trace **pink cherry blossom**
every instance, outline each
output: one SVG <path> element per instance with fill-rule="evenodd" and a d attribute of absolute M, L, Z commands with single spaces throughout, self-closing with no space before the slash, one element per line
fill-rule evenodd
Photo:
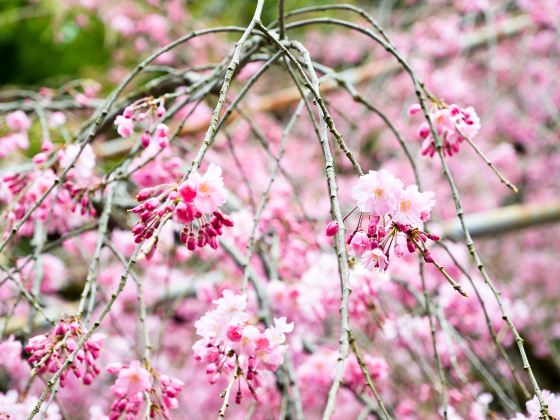
<path fill-rule="evenodd" d="M 192 174 L 188 182 L 197 191 L 193 201 L 197 208 L 204 213 L 211 213 L 224 203 L 226 199 L 226 192 L 223 181 L 222 174 L 222 169 L 218 166 L 212 163 L 204 174 L 203 176 L 196 172 Z"/>
<path fill-rule="evenodd" d="M 112 389 L 115 394 L 121 396 L 131 396 L 148 390 L 151 388 L 152 378 L 149 372 L 141 366 L 140 362 L 135 360 L 131 362 L 129 366 L 120 370 L 116 382 Z"/>
<path fill-rule="evenodd" d="M 419 227 L 421 224 L 429 219 L 430 213 L 435 201 L 433 200 L 434 194 L 433 192 L 419 192 L 417 185 L 411 185 L 402 190 L 396 210 L 392 216 L 393 221 L 405 225 L 409 225 L 413 227 Z"/>
<path fill-rule="evenodd" d="M 353 235 L 349 245 L 349 250 L 351 254 L 357 256 L 361 256 L 365 252 L 371 248 L 371 242 L 367 234 L 362 231 L 358 231 Z"/>
<path fill-rule="evenodd" d="M 115 125 L 117 125 L 117 131 L 120 136 L 126 138 L 130 137 L 133 134 L 134 130 L 134 123 L 132 119 L 120 115 L 116 117 L 115 121 Z"/>
<path fill-rule="evenodd" d="M 393 212 L 397 205 L 400 191 L 403 185 L 401 181 L 386 170 L 383 169 L 379 171 L 371 171 L 367 174 L 360 177 L 358 181 L 352 190 L 352 197 L 357 203 L 358 208 L 363 212 L 368 212 L 376 214 L 383 214 Z"/>
<path fill-rule="evenodd" d="M 362 256 L 361 261 L 364 266 L 369 269 L 377 269 L 381 271 L 385 270 L 387 267 L 389 262 L 387 257 L 380 248 L 376 248 L 371 250 L 364 252 Z"/>

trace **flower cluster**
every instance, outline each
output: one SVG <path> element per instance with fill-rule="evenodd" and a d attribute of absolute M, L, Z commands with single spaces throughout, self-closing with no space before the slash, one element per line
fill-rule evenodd
<path fill-rule="evenodd" d="M 1 138 L 0 139 L 0 158 L 5 156 L 19 148 L 20 149 L 27 149 L 29 146 L 28 131 L 31 126 L 31 120 L 24 111 L 19 110 L 9 114 L 6 118 L 6 123 L 11 132 L 11 133 Z"/>
<path fill-rule="evenodd" d="M 155 371 L 144 368 L 139 361 L 135 360 L 128 365 L 124 365 L 120 363 L 114 363 L 108 366 L 108 373 L 118 376 L 111 390 L 116 399 L 111 406 L 110 420 L 120 419 L 124 413 L 126 419 L 135 419 L 145 401 L 144 392 L 149 396 L 150 408 L 150 417 L 169 418 L 169 411 L 178 407 L 178 396 L 185 384 L 177 379 L 171 378 L 165 375 L 158 375 Z"/>
<path fill-rule="evenodd" d="M 476 135 L 481 127 L 479 118 L 473 107 L 461 108 L 454 104 L 448 106 L 444 105 L 431 112 L 429 116 L 434 125 L 442 144 L 444 154 L 451 156 L 459 151 L 460 144 L 466 138 L 472 140 Z M 418 137 L 423 140 L 422 147 L 422 154 L 432 157 L 436 152 L 436 148 L 434 140 L 427 122 L 423 122 L 418 129 Z M 418 114 L 421 110 L 420 105 L 415 104 L 410 107 L 409 112 L 410 115 Z"/>
<path fill-rule="evenodd" d="M 293 331 L 294 323 L 287 323 L 286 317 L 274 318 L 274 325 L 263 330 L 249 321 L 250 317 L 247 311 L 247 298 L 245 294 L 236 295 L 231 290 L 225 290 L 221 298 L 214 301 L 216 308 L 206 314 L 195 323 L 196 333 L 203 338 L 193 345 L 195 359 L 207 363 L 206 372 L 210 377 L 210 383 L 215 384 L 222 375 L 229 375 L 237 369 L 238 380 L 244 379 L 248 387 L 252 391 L 260 386 L 259 374 L 261 370 L 275 371 L 283 361 L 283 354 L 287 350 L 285 334 Z M 236 400 L 238 404 L 241 399 L 241 391 L 239 386 Z"/>
<path fill-rule="evenodd" d="M 136 244 L 149 239 L 160 225 L 163 218 L 167 215 L 172 214 L 174 220 L 184 226 L 180 235 L 180 239 L 191 251 L 208 245 L 214 249 L 218 248 L 218 236 L 222 235 L 222 227 L 233 227 L 233 221 L 217 208 L 225 203 L 226 192 L 223 181 L 221 168 L 211 163 L 204 176 L 195 171 L 186 182 L 179 184 L 166 184 L 142 189 L 137 195 L 137 200 L 142 203 L 131 210 L 139 215 L 140 219 L 132 229 Z"/>
<path fill-rule="evenodd" d="M 402 182 L 386 170 L 372 171 L 360 177 L 357 183 L 352 190 L 352 198 L 356 200 L 360 215 L 358 224 L 352 233 L 346 238 L 350 255 L 361 257 L 364 266 L 369 269 L 375 268 L 381 271 L 386 270 L 389 264 L 389 252 L 392 247 L 396 256 L 401 257 L 407 249 L 410 254 L 419 249 L 426 262 L 433 262 L 431 255 L 425 246 L 427 239 L 439 240 L 438 235 L 421 231 L 422 223 L 429 219 L 431 210 L 435 202 L 433 198 L 434 192 L 420 192 L 415 184 L 405 188 Z M 332 222 L 327 225 L 326 233 L 330 236 L 334 235 L 338 229 L 337 224 Z M 362 226 L 367 219 L 365 230 Z"/>
<path fill-rule="evenodd" d="M 134 133 L 135 125 L 140 124 L 144 131 L 141 137 L 141 142 L 144 147 L 148 146 L 152 140 L 156 140 L 158 144 L 162 149 L 169 145 L 168 137 L 169 129 L 167 125 L 159 121 L 166 111 L 163 99 L 160 98 L 156 99 L 149 97 L 138 100 L 124 109 L 123 114 L 116 117 L 115 122 L 118 134 L 122 137 L 126 138 L 130 137 Z"/>
<path fill-rule="evenodd" d="M 29 361 L 33 366 L 33 373 L 41 374 L 47 372 L 53 373 L 57 371 L 75 349 L 78 342 L 84 333 L 83 324 L 74 316 L 60 321 L 55 327 L 45 335 L 39 335 L 31 338 L 25 347 L 25 351 L 30 354 Z M 89 385 L 100 372 L 96 362 L 100 354 L 102 334 L 93 334 L 84 344 L 77 354 L 75 360 L 69 367 L 77 378 L 81 378 L 84 385 Z M 67 370 L 60 375 L 60 385 L 64 387 Z"/>

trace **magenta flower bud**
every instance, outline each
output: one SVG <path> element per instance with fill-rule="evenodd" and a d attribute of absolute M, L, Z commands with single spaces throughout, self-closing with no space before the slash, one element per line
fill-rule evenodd
<path fill-rule="evenodd" d="M 130 118 L 133 116 L 134 112 L 134 108 L 132 106 L 128 106 L 124 109 L 123 114 L 123 116 L 126 118 Z"/>
<path fill-rule="evenodd" d="M 90 385 L 92 383 L 93 377 L 90 373 L 86 373 L 83 378 L 83 383 L 86 385 Z"/>
<path fill-rule="evenodd" d="M 367 231 L 368 235 L 374 236 L 376 234 L 377 228 L 380 219 L 378 216 L 374 216 L 369 222 Z"/>
<path fill-rule="evenodd" d="M 414 243 L 411 241 L 407 241 L 407 246 L 408 250 L 410 253 L 414 253 L 416 248 L 415 247 Z"/>
<path fill-rule="evenodd" d="M 143 201 L 150 197 L 153 193 L 154 192 L 154 188 L 149 187 L 141 190 L 140 190 L 136 196 L 137 201 Z"/>
<path fill-rule="evenodd" d="M 67 330 L 67 329 L 64 323 L 60 323 L 55 326 L 54 334 L 57 336 L 64 336 Z"/>
<path fill-rule="evenodd" d="M 440 236 L 436 235 L 438 234 L 432 233 L 427 233 L 427 236 L 430 240 L 434 241 L 438 241 L 440 240 Z"/>
<path fill-rule="evenodd" d="M 190 251 L 194 251 L 196 248 L 196 241 L 194 237 L 195 236 L 191 234 L 189 237 L 187 241 L 187 247 Z"/>
<path fill-rule="evenodd" d="M 186 182 L 184 182 L 179 188 L 179 192 L 183 200 L 188 203 L 193 201 L 197 194 L 197 193 L 196 189 L 192 187 Z"/>
<path fill-rule="evenodd" d="M 169 130 L 168 126 L 162 123 L 161 123 L 157 125 L 155 132 L 156 136 L 160 138 L 167 138 Z"/>
<path fill-rule="evenodd" d="M 145 202 L 143 206 L 144 208 L 145 209 L 150 211 L 154 210 L 159 206 L 160 202 L 158 198 L 153 197 Z"/>
<path fill-rule="evenodd" d="M 39 164 L 43 163 L 47 161 L 48 157 L 46 153 L 40 152 L 41 153 L 37 153 L 32 159 L 33 163 L 38 164 Z"/>
<path fill-rule="evenodd" d="M 420 112 L 421 110 L 421 106 L 418 104 L 414 104 L 410 106 L 408 110 L 408 114 L 412 116 Z"/>
<path fill-rule="evenodd" d="M 401 223 L 397 222 L 396 225 L 397 227 L 400 231 L 405 233 L 409 231 L 410 229 L 409 225 L 405 225 Z"/>
<path fill-rule="evenodd" d="M 236 398 L 235 400 L 236 404 L 240 405 L 242 398 L 242 394 L 241 390 L 238 390 L 236 394 Z"/>
<path fill-rule="evenodd" d="M 424 255 L 424 259 L 426 263 L 433 263 L 434 261 L 429 251 L 427 250 L 425 250 Z"/>
<path fill-rule="evenodd" d="M 210 248 L 214 249 L 218 249 L 218 242 L 216 239 L 216 237 L 209 237 L 206 242 L 209 246 L 210 244 Z"/>
<path fill-rule="evenodd" d="M 47 140 L 44 140 L 41 145 L 41 151 L 44 152 L 50 152 L 54 147 L 53 143 Z"/>
<path fill-rule="evenodd" d="M 333 236 L 338 232 L 339 228 L 339 226 L 337 222 L 336 221 L 332 221 L 328 223 L 325 229 L 325 233 L 328 237 L 332 237 Z"/>
<path fill-rule="evenodd" d="M 423 123 L 419 128 L 418 134 L 420 138 L 426 138 L 430 133 L 430 129 L 427 123 Z"/>
<path fill-rule="evenodd" d="M 88 195 L 84 194 L 81 199 L 80 201 L 80 205 L 83 207 L 86 207 L 88 205 L 89 201 Z"/>
<path fill-rule="evenodd" d="M 207 365 L 206 370 L 206 374 L 210 375 L 216 373 L 218 369 L 217 368 L 216 364 L 212 363 L 211 363 Z"/>
<path fill-rule="evenodd" d="M 142 134 L 141 139 L 141 143 L 143 147 L 148 147 L 150 143 L 151 139 L 150 134 L 146 132 Z"/>
<path fill-rule="evenodd" d="M 242 329 L 238 326 L 229 326 L 226 332 L 226 334 L 227 338 L 233 342 L 238 342 L 241 340 L 242 336 Z"/>
<path fill-rule="evenodd" d="M 160 103 L 160 105 L 158 107 L 156 112 L 158 117 L 162 117 L 165 114 L 166 110 L 163 104 L 164 103 Z"/>

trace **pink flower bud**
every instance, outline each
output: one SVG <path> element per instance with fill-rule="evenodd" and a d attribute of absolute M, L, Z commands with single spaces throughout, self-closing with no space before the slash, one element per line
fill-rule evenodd
<path fill-rule="evenodd" d="M 226 334 L 227 338 L 233 342 L 238 342 L 241 340 L 242 336 L 242 329 L 238 326 L 231 326 L 227 328 Z"/>
<path fill-rule="evenodd" d="M 330 237 L 334 236 L 338 231 L 339 230 L 339 226 L 337 222 L 336 221 L 332 221 L 328 223 L 325 230 L 326 235 Z"/>
<path fill-rule="evenodd" d="M 149 187 L 141 190 L 140 190 L 136 196 L 137 201 L 143 201 L 150 197 L 154 192 L 154 189 L 150 187 Z"/>
<path fill-rule="evenodd" d="M 427 236 L 430 240 L 434 241 L 438 241 L 440 240 L 440 236 L 436 235 L 438 234 L 432 233 L 427 233 Z"/>
<path fill-rule="evenodd" d="M 132 106 L 128 106 L 124 109 L 123 114 L 123 116 L 126 118 L 130 118 L 133 116 L 134 112 L 134 108 Z"/>
<path fill-rule="evenodd" d="M 169 128 L 165 124 L 161 123 L 156 127 L 155 133 L 157 137 L 162 138 L 166 138 L 168 135 Z"/>
<path fill-rule="evenodd" d="M 114 375 L 118 374 L 123 367 L 122 363 L 116 362 L 112 363 L 110 363 L 107 367 L 107 372 Z"/>
<path fill-rule="evenodd" d="M 144 209 L 151 211 L 156 209 L 160 204 L 160 200 L 155 197 L 153 197 L 145 202 L 143 205 Z"/>
<path fill-rule="evenodd" d="M 408 114 L 412 116 L 420 112 L 421 110 L 421 106 L 418 104 L 414 104 L 410 106 L 408 110 Z"/>
<path fill-rule="evenodd" d="M 46 162 L 48 158 L 47 154 L 40 152 L 42 153 L 38 153 L 32 158 L 33 163 L 38 164 L 40 164 Z"/>
<path fill-rule="evenodd" d="M 183 200 L 188 203 L 193 201 L 197 194 L 197 193 L 196 189 L 192 187 L 186 182 L 184 182 L 179 188 L 179 192 Z"/>
<path fill-rule="evenodd" d="M 166 110 L 163 104 L 164 103 L 160 103 L 160 105 L 158 107 L 156 112 L 158 117 L 162 117 L 165 114 Z"/>
<path fill-rule="evenodd" d="M 54 147 L 53 143 L 47 140 L 44 140 L 41 145 L 41 150 L 44 152 L 50 152 L 53 148 Z"/>
<path fill-rule="evenodd" d="M 151 139 L 150 134 L 146 132 L 142 134 L 141 139 L 141 143 L 143 147 L 148 147 L 150 143 Z"/>

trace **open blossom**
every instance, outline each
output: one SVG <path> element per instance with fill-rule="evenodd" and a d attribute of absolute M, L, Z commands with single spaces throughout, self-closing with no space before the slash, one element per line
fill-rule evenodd
<path fill-rule="evenodd" d="M 128 395 L 132 395 L 146 391 L 150 389 L 152 381 L 152 378 L 149 372 L 141 366 L 140 362 L 136 361 L 132 361 L 129 366 L 120 370 L 116 381 L 112 388 L 113 393 L 121 396 Z"/>
<path fill-rule="evenodd" d="M 116 116 L 114 123 L 117 127 L 117 131 L 120 136 L 126 138 L 131 137 L 134 133 L 135 127 L 140 126 L 144 131 L 141 137 L 141 145 L 147 148 L 154 138 L 161 148 L 166 148 L 169 144 L 168 140 L 169 126 L 159 121 L 166 111 L 164 104 L 163 99 L 143 98 L 126 107 L 121 115 Z"/>
<path fill-rule="evenodd" d="M 375 268 L 381 271 L 385 271 L 388 266 L 389 260 L 387 256 L 382 249 L 378 248 L 374 248 L 362 254 L 361 262 L 366 268 L 371 269 Z"/>
<path fill-rule="evenodd" d="M 140 219 L 132 229 L 136 242 L 139 243 L 151 237 L 159 226 L 164 216 L 171 214 L 176 222 L 184 225 L 180 235 L 180 240 L 187 245 L 188 250 L 193 251 L 197 248 L 202 248 L 207 245 L 214 249 L 218 248 L 218 236 L 222 235 L 222 227 L 233 227 L 233 221 L 218 209 L 225 201 L 226 192 L 223 181 L 221 168 L 211 163 L 205 174 L 201 175 L 197 172 L 192 173 L 189 179 L 181 184 L 166 184 L 141 190 L 137 195 L 137 199 L 142 203 L 130 211 L 139 214 Z"/>
<path fill-rule="evenodd" d="M 393 216 L 393 221 L 406 225 L 417 227 L 429 219 L 431 210 L 435 203 L 433 192 L 419 192 L 417 185 L 411 185 L 401 191 L 399 196 L 397 208 Z"/>
<path fill-rule="evenodd" d="M 360 211 L 378 214 L 391 213 L 396 208 L 403 185 L 401 181 L 386 170 L 383 169 L 379 171 L 369 171 L 369 173 L 360 177 L 357 183 L 352 190 L 352 198 L 357 201 L 357 205 Z"/>
<path fill-rule="evenodd" d="M 366 251 L 370 250 L 370 240 L 367 234 L 362 231 L 357 231 L 353 236 L 349 244 L 349 251 L 351 255 L 358 256 L 362 256 Z"/>
<path fill-rule="evenodd" d="M 108 372 L 117 376 L 115 384 L 110 388 L 116 399 L 111 406 L 110 420 L 122 419 L 124 414 L 126 419 L 135 419 L 145 402 L 144 393 L 149 395 L 151 404 L 149 408 L 150 416 L 153 417 L 157 415 L 162 418 L 170 418 L 169 410 L 177 408 L 178 404 L 177 397 L 184 387 L 184 383 L 177 379 L 171 378 L 166 375 L 161 375 L 152 369 L 148 370 L 138 361 L 134 360 L 128 366 L 120 363 L 113 363 L 108 366 Z"/>
<path fill-rule="evenodd" d="M 74 317 L 70 317 L 62 320 L 45 335 L 39 335 L 31 338 L 25 347 L 25 351 L 30 354 L 29 359 L 34 371 L 39 374 L 47 372 L 55 373 L 74 350 L 78 342 L 85 332 L 83 325 L 80 320 Z M 69 368 L 77 378 L 81 378 L 84 385 L 89 385 L 100 372 L 96 362 L 100 354 L 102 334 L 93 334 L 84 344 L 77 354 L 75 360 Z M 60 377 L 60 385 L 64 387 L 68 369 Z"/>
<path fill-rule="evenodd" d="M 473 107 L 461 108 L 454 104 L 444 108 L 439 108 L 433 111 L 429 114 L 442 144 L 444 154 L 451 156 L 459 151 L 460 144 L 467 138 L 471 140 L 475 137 L 481 127 L 479 118 Z M 427 122 L 423 122 L 418 129 L 418 136 L 423 140 L 422 147 L 422 154 L 432 156 L 436 153 L 436 149 L 434 140 Z M 412 115 L 418 113 L 420 106 L 412 106 L 408 112 Z"/>
<path fill-rule="evenodd" d="M 193 173 L 187 184 L 183 184 L 180 190 L 183 198 L 188 202 L 189 194 L 194 191 L 193 203 L 202 213 L 211 213 L 226 202 L 226 191 L 224 185 L 222 174 L 222 169 L 218 166 L 214 164 L 210 164 L 204 176 L 197 172 Z"/>
<path fill-rule="evenodd" d="M 193 345 L 195 359 L 207 363 L 206 373 L 210 376 L 210 383 L 214 383 L 223 375 L 231 375 L 236 368 L 251 390 L 260 387 L 260 370 L 275 371 L 283 361 L 283 355 L 286 350 L 286 334 L 292 332 L 294 328 L 294 323 L 288 323 L 285 317 L 273 319 L 274 324 L 265 329 L 253 324 L 248 320 L 252 318 L 246 310 L 247 300 L 246 295 L 242 294 L 236 295 L 230 290 L 225 290 L 221 298 L 214 301 L 216 308 L 203 316 L 195 323 L 196 333 L 203 338 Z M 241 391 L 239 389 L 236 400 L 239 404 L 241 398 Z"/>
<path fill-rule="evenodd" d="M 133 134 L 134 130 L 134 122 L 131 118 L 127 118 L 122 115 L 118 115 L 115 120 L 115 124 L 117 127 L 117 131 L 120 136 L 126 138 L 130 137 Z"/>

